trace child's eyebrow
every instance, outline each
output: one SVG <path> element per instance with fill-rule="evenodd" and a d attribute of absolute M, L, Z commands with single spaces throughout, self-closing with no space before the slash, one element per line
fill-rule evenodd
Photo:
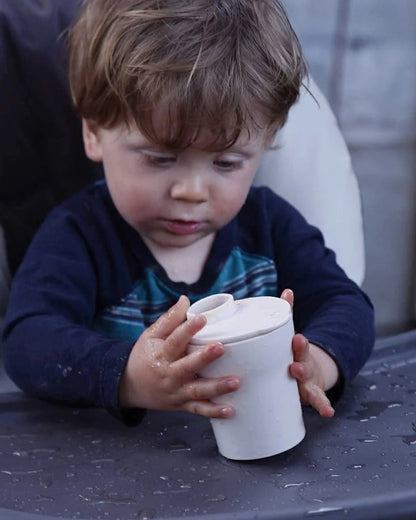
<path fill-rule="evenodd" d="M 246 159 L 248 159 L 252 157 L 253 153 L 251 150 L 244 150 L 238 147 L 232 147 L 230 148 L 217 153 L 222 155 L 233 154 L 238 155 Z"/>

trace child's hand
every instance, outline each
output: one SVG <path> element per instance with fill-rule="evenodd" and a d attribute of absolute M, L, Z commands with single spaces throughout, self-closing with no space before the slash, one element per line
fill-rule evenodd
<path fill-rule="evenodd" d="M 137 407 L 150 409 L 186 411 L 212 418 L 222 418 L 232 416 L 233 410 L 231 406 L 213 403 L 211 399 L 238 389 L 240 384 L 238 377 L 204 378 L 195 376 L 209 364 L 224 353 L 224 346 L 219 342 L 211 343 L 187 355 L 187 347 L 194 334 L 204 327 L 206 320 L 203 316 L 196 316 L 188 321 L 184 321 L 189 304 L 188 298 L 182 295 L 177 303 L 166 313 L 161 316 L 153 325 L 146 329 L 134 345 L 121 380 L 120 391 L 120 404 L 125 407 Z"/>
<path fill-rule="evenodd" d="M 311 343 L 301 334 L 296 334 L 293 338 L 292 345 L 294 361 L 289 368 L 290 373 L 297 381 L 302 404 L 311 405 L 324 417 L 332 417 L 335 412 L 324 391 L 333 387 L 338 379 L 339 375 L 338 368 L 334 360 L 321 348 Z M 293 292 L 287 289 L 282 293 L 281 297 L 287 300 L 293 308 Z"/>

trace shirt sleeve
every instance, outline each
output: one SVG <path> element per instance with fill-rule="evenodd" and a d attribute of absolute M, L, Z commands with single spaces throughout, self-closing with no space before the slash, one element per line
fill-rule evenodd
<path fill-rule="evenodd" d="M 79 406 L 98 406 L 106 408 L 111 414 L 130 424 L 139 422 L 144 410 L 124 410 L 120 408 L 118 395 L 121 376 L 134 342 L 109 339 L 95 332 L 92 328 L 94 317 L 102 294 L 109 293 L 120 284 L 117 271 L 123 271 L 123 276 L 128 278 L 122 262 L 121 252 L 118 261 L 114 252 L 118 245 L 104 242 L 98 247 L 100 231 L 87 222 L 81 224 L 57 209 L 46 221 L 35 237 L 13 281 L 3 336 L 3 355 L 6 371 L 14 382 L 23 390 L 40 398 L 56 400 Z"/>
<path fill-rule="evenodd" d="M 322 235 L 318 229 L 309 225 L 306 221 L 292 206 L 280 199 L 277 211 L 275 202 L 268 209 L 269 213 L 274 215 L 275 258 L 277 264 L 279 291 L 289 288 L 294 291 L 294 318 L 295 330 L 304 334 L 309 341 L 321 347 L 337 362 L 344 380 L 348 382 L 356 375 L 368 358 L 374 345 L 374 316 L 373 307 L 368 297 L 355 282 L 349 279 L 337 263 L 334 252 L 325 247 Z"/>

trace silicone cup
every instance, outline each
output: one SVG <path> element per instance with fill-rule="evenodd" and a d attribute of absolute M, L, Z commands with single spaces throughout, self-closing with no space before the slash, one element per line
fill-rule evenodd
<path fill-rule="evenodd" d="M 300 401 L 296 381 L 289 375 L 288 366 L 293 360 L 291 344 L 294 332 L 292 318 L 289 304 L 283 299 L 271 297 L 260 297 L 234 301 L 232 295 L 219 294 L 210 296 L 193 304 L 188 311 L 188 319 L 197 314 L 204 314 L 207 319 L 207 324 L 194 338 L 189 347 L 190 351 L 200 348 L 209 341 L 216 340 L 223 342 L 225 347 L 225 354 L 205 368 L 200 375 L 204 377 L 218 377 L 234 375 L 241 379 L 240 390 L 218 397 L 215 402 L 231 404 L 235 410 L 233 416 L 225 419 L 210 419 L 219 451 L 225 457 L 236 460 L 249 460 L 272 456 L 292 448 L 304 438 L 305 432 Z"/>

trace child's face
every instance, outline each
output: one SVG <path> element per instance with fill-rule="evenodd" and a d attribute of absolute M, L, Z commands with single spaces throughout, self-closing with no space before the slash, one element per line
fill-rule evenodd
<path fill-rule="evenodd" d="M 115 205 L 122 216 L 143 238 L 147 243 L 161 248 L 186 247 L 209 235 L 213 235 L 237 214 L 244 203 L 264 149 L 264 133 L 242 134 L 234 146 L 222 152 L 209 152 L 198 148 L 198 142 L 193 146 L 179 152 L 164 149 L 151 143 L 137 130 L 130 130 L 121 125 L 109 130 L 93 128 L 84 121 L 84 140 L 87 154 L 90 159 L 103 162 L 107 184 Z"/>

